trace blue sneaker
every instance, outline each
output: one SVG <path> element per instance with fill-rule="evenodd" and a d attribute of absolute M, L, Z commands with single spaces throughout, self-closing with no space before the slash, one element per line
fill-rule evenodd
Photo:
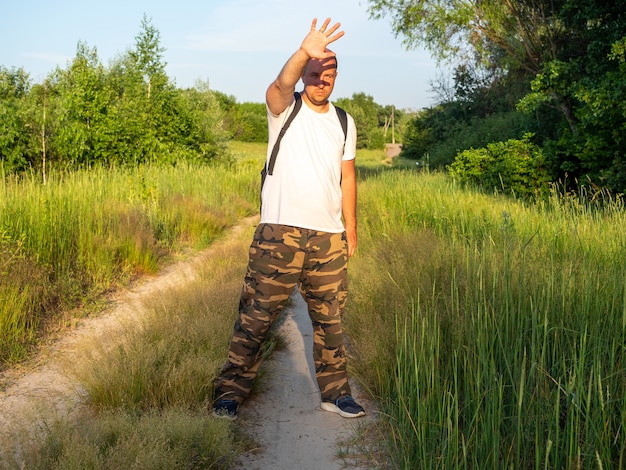
<path fill-rule="evenodd" d="M 336 400 L 335 403 L 322 401 L 321 407 L 323 410 L 336 413 L 345 418 L 354 418 L 366 415 L 362 406 L 355 402 L 353 398 L 348 395 L 344 395 Z"/>
<path fill-rule="evenodd" d="M 213 415 L 216 417 L 226 419 L 233 421 L 237 419 L 237 414 L 238 404 L 236 401 L 227 399 L 220 399 L 215 401 L 213 407 Z"/>

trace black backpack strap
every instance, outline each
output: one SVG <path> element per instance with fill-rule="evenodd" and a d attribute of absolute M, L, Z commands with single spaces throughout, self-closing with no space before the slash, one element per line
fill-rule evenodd
<path fill-rule="evenodd" d="M 339 107 L 335 106 L 336 112 L 342 128 L 344 135 L 344 153 L 345 151 L 345 144 L 347 137 L 348 122 L 347 121 L 347 114 L 345 110 Z"/>
<path fill-rule="evenodd" d="M 345 110 L 339 107 L 335 106 L 336 112 L 340 122 L 344 135 L 344 141 L 347 137 L 347 128 L 348 130 L 347 114 Z"/>
<path fill-rule="evenodd" d="M 276 159 L 279 149 L 281 141 L 290 125 L 302 106 L 302 101 L 301 96 L 299 92 L 294 92 L 295 103 L 294 108 L 284 124 L 278 136 L 273 148 L 267 167 L 267 174 L 272 175 Z"/>

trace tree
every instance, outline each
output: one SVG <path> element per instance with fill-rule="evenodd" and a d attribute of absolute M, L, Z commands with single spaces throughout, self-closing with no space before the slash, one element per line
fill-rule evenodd
<path fill-rule="evenodd" d="M 234 96 L 215 91 L 212 91 L 219 104 L 223 112 L 223 116 L 224 128 L 228 133 L 232 139 L 240 141 L 251 142 L 266 142 L 268 137 L 267 122 L 267 109 L 265 103 L 238 103 Z"/>
<path fill-rule="evenodd" d="M 485 66 L 494 63 L 504 69 L 522 68 L 532 73 L 538 72 L 546 55 L 554 58 L 559 40 L 563 33 L 562 23 L 555 21 L 555 9 L 560 2 L 549 0 L 452 0 L 444 2 L 437 0 L 368 0 L 370 16 L 379 19 L 387 15 L 392 16 L 392 27 L 396 35 L 404 37 L 403 43 L 408 47 L 424 46 L 440 61 L 474 61 Z"/>
<path fill-rule="evenodd" d="M 144 14 L 141 23 L 141 32 L 136 36 L 135 49 L 129 52 L 129 56 L 133 63 L 135 68 L 142 76 L 147 86 L 147 98 L 150 99 L 153 83 L 157 81 L 156 85 L 161 85 L 167 84 L 168 80 L 165 70 L 166 63 L 163 59 L 163 54 L 165 50 L 160 44 L 160 32 L 151 24 L 151 20 Z"/>
<path fill-rule="evenodd" d="M 626 36 L 626 0 L 608 2 L 597 0 L 455 0 L 444 2 L 433 0 L 369 0 L 369 13 L 377 19 L 390 14 L 396 35 L 403 35 L 406 46 L 425 45 L 439 60 L 456 61 L 456 92 L 455 100 L 460 103 L 466 102 L 472 106 L 484 102 L 476 93 L 495 89 L 493 85 L 532 82 L 532 91 L 521 101 L 519 109 L 532 113 L 539 129 L 535 138 L 544 145 L 546 159 L 552 170 L 552 178 L 559 179 L 569 175 L 569 180 L 591 180 L 596 184 L 621 191 L 626 185 L 618 175 L 623 174 L 624 163 L 623 140 L 615 129 L 623 129 L 624 116 L 614 104 L 623 101 L 623 71 L 618 59 L 608 60 L 614 47 Z M 481 84 L 475 82 L 473 69 L 489 71 L 494 81 Z M 608 95 L 612 97 L 613 107 L 603 106 L 610 101 L 602 97 Z M 561 117 L 555 116 L 555 109 Z"/>
<path fill-rule="evenodd" d="M 228 134 L 224 127 L 224 113 L 220 105 L 220 98 L 223 94 L 210 90 L 208 82 L 197 81 L 194 87 L 179 91 L 179 105 L 180 115 L 185 117 L 186 127 L 180 129 L 180 135 L 187 137 L 183 148 L 193 151 L 194 155 L 187 158 L 207 162 L 226 155 L 224 149 Z"/>
<path fill-rule="evenodd" d="M 25 156 L 28 152 L 28 132 L 23 113 L 23 104 L 31 87 L 31 82 L 28 74 L 22 69 L 10 69 L 0 66 L 0 162 L 4 171 L 9 172 L 25 169 L 29 164 Z"/>
<path fill-rule="evenodd" d="M 436 0 L 369 0 L 369 10 L 371 17 L 379 19 L 386 15 L 392 15 L 392 27 L 396 35 L 403 36 L 406 47 L 424 46 L 440 61 L 456 63 L 458 76 L 472 72 L 456 84 L 481 76 L 479 69 L 489 71 L 490 80 L 497 82 L 508 76 L 525 77 L 527 82 L 542 70 L 544 63 L 557 58 L 571 38 L 558 15 L 562 1 L 556 0 L 454 0 L 443 2 Z M 562 110 L 566 118 L 572 115 L 571 110 L 565 106 Z M 473 84 L 484 89 L 485 80 L 481 80 L 483 85 Z"/>
<path fill-rule="evenodd" d="M 255 103 L 246 102 L 238 104 L 233 108 L 234 114 L 230 119 L 231 123 L 236 123 L 236 127 L 233 130 L 233 140 L 252 142 L 266 142 L 268 138 L 267 119 L 267 109 L 265 103 Z"/>
<path fill-rule="evenodd" d="M 99 59 L 96 48 L 90 48 L 85 42 L 78 42 L 76 55 L 66 70 L 56 69 L 50 82 L 50 95 L 56 95 L 56 110 L 58 117 L 54 132 L 51 149 L 58 163 L 68 163 L 72 165 L 88 165 L 100 160 L 106 156 L 109 137 L 106 131 L 107 117 L 112 101 L 112 94 L 107 82 L 106 71 Z M 50 96 L 47 103 L 42 93 L 41 104 L 43 109 L 50 107 Z"/>
<path fill-rule="evenodd" d="M 178 90 L 170 81 L 166 73 L 159 33 L 144 15 L 134 48 L 117 57 L 109 67 L 102 66 L 96 50 L 83 42 L 78 42 L 75 56 L 65 69 L 58 68 L 39 84 L 31 84 L 29 76 L 22 69 L 10 70 L 0 67 L 0 163 L 5 173 L 17 172 L 32 168 L 42 171 L 44 182 L 48 165 L 72 168 L 97 164 L 135 164 L 148 161 L 173 162 L 182 159 L 208 161 L 225 154 L 224 142 L 226 138 L 217 94 L 202 84 L 197 88 Z"/>
<path fill-rule="evenodd" d="M 567 30 L 567 39 L 555 59 L 545 62 L 532 82 L 532 91 L 520 103 L 520 109 L 541 116 L 553 109 L 559 109 L 565 117 L 566 127 L 562 126 L 557 137 L 546 143 L 550 150 L 547 157 L 551 163 L 555 177 L 583 183 L 589 180 L 598 185 L 622 192 L 626 191 L 626 179 L 623 175 L 626 162 L 622 132 L 626 118 L 623 107 L 618 105 L 625 100 L 623 43 L 626 32 L 626 20 L 623 13 L 626 8 L 626 0 L 612 2 L 568 0 L 564 2 L 557 16 Z M 547 126 L 551 124 L 548 119 L 544 119 Z"/>
<path fill-rule="evenodd" d="M 336 105 L 345 109 L 354 118 L 357 130 L 357 148 L 382 148 L 384 143 L 384 133 L 385 119 L 388 115 L 388 111 L 374 101 L 373 97 L 361 92 L 359 93 L 354 93 L 351 98 L 340 98 L 335 101 Z"/>
<path fill-rule="evenodd" d="M 182 97 L 167 76 L 163 59 L 164 48 L 160 46 L 160 34 L 144 14 L 141 24 L 141 30 L 135 39 L 135 47 L 119 57 L 114 61 L 109 72 L 108 81 L 114 97 L 108 116 L 107 128 L 110 150 L 107 158 L 116 158 L 120 163 L 132 164 L 149 161 L 175 160 L 177 153 L 189 151 L 185 146 L 188 141 L 183 134 L 188 129 L 190 116 L 185 114 L 180 107 Z"/>

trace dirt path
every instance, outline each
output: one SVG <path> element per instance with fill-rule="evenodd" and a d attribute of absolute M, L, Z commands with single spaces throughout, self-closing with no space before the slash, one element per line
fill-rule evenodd
<path fill-rule="evenodd" d="M 334 414 L 320 411 L 319 395 L 312 371 L 312 332 L 305 305 L 298 294 L 281 327 L 283 335 L 288 338 L 289 348 L 276 352 L 270 362 L 271 370 L 264 382 L 262 392 L 242 406 L 236 425 L 244 425 L 251 429 L 259 445 L 255 451 L 243 456 L 238 469 L 319 469 L 360 468 L 352 455 L 343 459 L 337 457 L 341 449 L 354 455 L 355 443 L 347 445 L 359 428 L 374 418 L 373 404 L 367 403 L 355 386 L 355 396 L 369 411 L 368 417 L 348 421 Z M 64 365 L 71 361 L 73 349 L 83 341 L 101 338 L 103 342 L 143 313 L 143 301 L 155 293 L 193 280 L 202 262 L 214 254 L 215 249 L 209 248 L 190 260 L 177 263 L 168 267 L 157 276 L 142 281 L 129 290 L 117 294 L 111 309 L 96 317 L 82 320 L 77 327 L 54 343 L 26 368 L 6 371 L 0 375 L 0 442 L 28 438 L 22 434 L 25 422 L 32 423 L 31 432 L 37 432 L 56 417 L 66 417 L 80 412 L 84 401 L 84 390 L 64 373 Z M 255 219 L 248 219 L 244 224 L 234 229 L 233 236 L 254 223 Z M 0 459 L 3 451 L 0 447 Z"/>

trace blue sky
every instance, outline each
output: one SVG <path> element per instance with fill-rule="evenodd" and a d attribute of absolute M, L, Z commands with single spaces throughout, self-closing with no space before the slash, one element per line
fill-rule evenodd
<path fill-rule="evenodd" d="M 39 83 L 57 66 L 64 68 L 75 55 L 77 42 L 82 41 L 95 48 L 102 63 L 108 65 L 111 59 L 133 47 L 144 13 L 151 19 L 152 24 L 160 33 L 168 75 L 180 87 L 192 86 L 197 80 L 208 81 L 211 88 L 236 97 L 237 101 L 263 102 L 266 87 L 276 76 L 287 59 L 299 46 L 310 27 L 311 19 L 316 16 L 320 22 L 328 16 L 341 23 L 346 35 L 331 46 L 339 57 L 339 73 L 333 98 L 350 97 L 358 91 L 372 96 L 377 103 L 408 109 L 420 109 L 434 104 L 430 82 L 436 80 L 441 73 L 428 53 L 422 50 L 407 51 L 391 31 L 389 20 L 369 20 L 366 0 L 180 0 L 176 2 L 157 0 L 111 0 L 96 2 L 81 0 L 12 0 L 4 3 L 0 17 L 0 65 L 8 68 L 22 67 Z"/>

